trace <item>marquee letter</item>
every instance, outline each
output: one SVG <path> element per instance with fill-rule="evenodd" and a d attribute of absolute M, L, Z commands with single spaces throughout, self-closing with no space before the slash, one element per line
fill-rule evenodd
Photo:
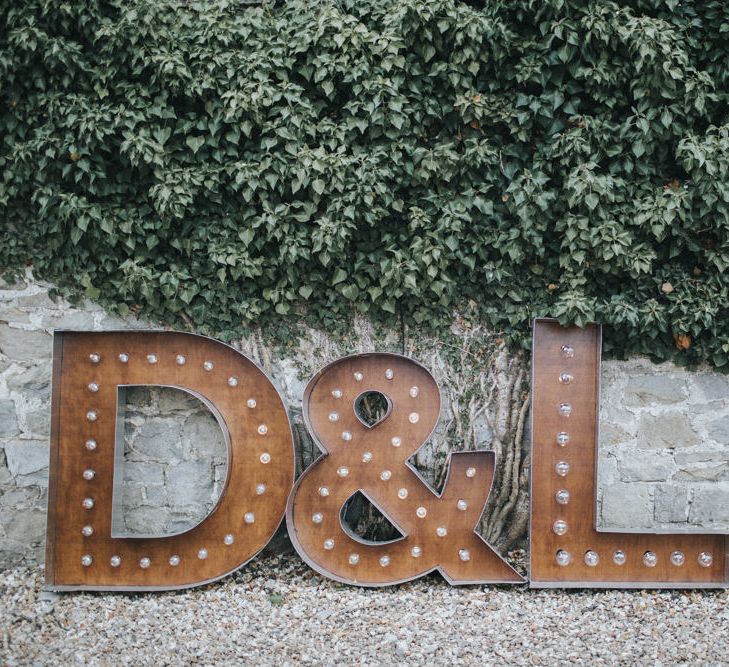
<path fill-rule="evenodd" d="M 153 590 L 189 587 L 220 578 L 243 565 L 265 546 L 281 522 L 294 473 L 293 441 L 287 413 L 279 395 L 267 376 L 252 362 L 233 348 L 208 338 L 185 333 L 124 331 L 103 333 L 56 332 L 54 342 L 51 451 L 46 566 L 46 582 L 53 590 Z M 114 485 L 115 449 L 124 446 L 115 440 L 118 388 L 128 385 L 166 385 L 189 392 L 205 403 L 216 417 L 228 443 L 228 473 L 223 492 L 211 514 L 191 530 L 174 536 L 151 538 L 115 537 L 112 531 L 112 493 Z"/>
<path fill-rule="evenodd" d="M 448 478 L 439 497 L 407 462 L 428 438 L 437 424 L 440 407 L 439 389 L 430 373 L 415 361 L 393 354 L 365 354 L 347 357 L 327 366 L 310 381 L 304 394 L 304 418 L 312 436 L 325 454 L 298 479 L 287 505 L 287 524 L 290 536 L 300 555 L 311 567 L 326 576 L 346 583 L 368 586 L 389 585 L 413 579 L 438 569 L 451 584 L 496 582 L 517 584 L 523 580 L 474 530 L 488 498 L 494 471 L 494 452 L 479 451 L 451 454 Z M 341 514 L 345 502 L 360 490 L 399 529 L 403 537 L 385 543 L 366 541 L 342 525 Z M 354 410 L 359 398 L 369 392 L 378 392 L 386 396 L 390 410 L 382 420 L 371 426 L 362 422 Z"/>
<path fill-rule="evenodd" d="M 540 319 L 534 321 L 532 367 L 533 379 L 531 518 L 530 532 L 531 552 L 531 587 L 681 587 L 712 588 L 725 587 L 729 581 L 727 566 L 727 538 L 719 535 L 653 535 L 597 532 L 596 527 L 596 469 L 601 329 L 597 326 L 563 328 L 556 321 Z"/>

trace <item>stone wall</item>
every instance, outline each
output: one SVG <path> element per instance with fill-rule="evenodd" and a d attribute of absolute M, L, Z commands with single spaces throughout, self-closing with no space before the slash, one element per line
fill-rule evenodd
<path fill-rule="evenodd" d="M 603 530 L 627 530 L 659 532 L 729 533 L 729 378 L 710 372 L 691 372 L 668 363 L 656 365 L 644 360 L 633 360 L 628 362 L 609 361 L 603 364 L 602 380 L 598 502 L 599 510 L 598 527 Z"/>
<path fill-rule="evenodd" d="M 627 526 L 647 531 L 729 531 L 729 384 L 723 376 L 708 372 L 690 372 L 668 364 L 656 366 L 640 359 L 627 362 L 608 361 L 604 364 L 598 502 L 599 527 L 617 531 Z M 304 328 L 297 342 L 285 351 L 275 349 L 259 330 L 233 344 L 263 367 L 282 393 L 295 430 L 299 471 L 318 455 L 301 422 L 301 400 L 307 379 L 327 363 L 347 353 L 377 350 L 403 352 L 419 358 L 435 375 L 442 388 L 442 419 L 435 435 L 416 455 L 417 466 L 436 487 L 441 483 L 447 451 L 494 448 L 501 460 L 517 459 L 515 478 L 499 481 L 508 496 L 508 484 L 524 487 L 515 501 L 514 516 L 525 522 L 529 459 L 524 428 L 528 399 L 525 364 L 499 348 L 489 348 L 487 337 L 469 327 L 455 327 L 452 340 L 418 341 L 411 333 L 377 332 L 365 321 L 359 321 L 351 340 L 334 340 L 324 332 Z M 0 566 L 43 561 L 47 484 L 52 331 L 57 328 L 95 330 L 147 327 L 143 322 L 110 316 L 91 302 L 75 306 L 48 298 L 49 287 L 28 277 L 14 286 L 0 282 Z M 225 476 L 225 447 L 215 419 L 195 399 L 175 390 L 142 387 L 128 392 L 125 416 L 123 511 L 124 529 L 130 533 L 171 533 L 186 529 L 201 520 L 214 505 Z M 482 528 L 484 535 L 508 541 L 487 508 Z M 524 533 L 521 525 L 511 537 Z"/>

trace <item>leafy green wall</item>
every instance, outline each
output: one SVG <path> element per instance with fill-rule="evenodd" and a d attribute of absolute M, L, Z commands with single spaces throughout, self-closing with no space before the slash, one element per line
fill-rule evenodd
<path fill-rule="evenodd" d="M 612 354 L 638 351 L 725 366 L 729 356 L 729 37 L 729 4 L 725 0 L 535 1 L 295 0 L 254 7 L 234 1 L 118 0 L 0 0 L 0 216 L 0 264 L 15 271 L 31 262 L 36 275 L 154 319 L 230 337 L 254 321 L 277 322 L 305 314 L 333 327 L 357 310 L 421 327 L 434 327 L 461 311 L 525 343 L 532 315 L 551 315 L 570 322 L 602 321 Z"/>

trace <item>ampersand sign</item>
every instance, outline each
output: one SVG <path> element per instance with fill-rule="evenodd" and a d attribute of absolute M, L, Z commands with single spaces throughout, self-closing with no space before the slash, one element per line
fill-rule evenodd
<path fill-rule="evenodd" d="M 303 413 L 309 432 L 325 454 L 301 476 L 289 498 L 287 509 L 288 532 L 301 557 L 314 569 L 335 580 L 365 586 L 389 585 L 411 580 L 437 569 L 452 584 L 487 583 L 518 583 L 524 580 L 474 531 L 487 500 L 494 473 L 495 453 L 480 451 L 451 454 L 444 490 L 439 496 L 408 463 L 408 459 L 427 441 L 437 423 L 440 409 L 440 393 L 432 375 L 416 361 L 394 354 L 378 353 L 346 357 L 327 366 L 311 380 L 304 393 Z M 360 490 L 403 535 L 389 542 L 371 542 L 358 536 L 341 522 L 343 505 Z M 358 400 L 367 392 L 378 392 L 385 396 L 389 407 L 384 417 L 372 426 L 363 422 L 355 411 Z"/>

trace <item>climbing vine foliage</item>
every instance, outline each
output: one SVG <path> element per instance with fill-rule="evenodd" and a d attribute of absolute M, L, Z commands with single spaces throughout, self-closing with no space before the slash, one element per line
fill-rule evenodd
<path fill-rule="evenodd" d="M 239 0 L 178 1 L 166 0 L 0 0 L 0 264 L 12 273 L 31 263 L 35 274 L 125 311 L 230 337 L 251 323 L 312 316 L 331 327 L 357 310 L 426 328 L 467 311 L 493 329 L 527 338 L 530 317 L 547 314 L 572 323 L 602 322 L 613 353 L 641 352 L 727 366 L 729 358 L 729 4 L 724 0 L 472 0 L 293 0 L 255 5 Z"/>

